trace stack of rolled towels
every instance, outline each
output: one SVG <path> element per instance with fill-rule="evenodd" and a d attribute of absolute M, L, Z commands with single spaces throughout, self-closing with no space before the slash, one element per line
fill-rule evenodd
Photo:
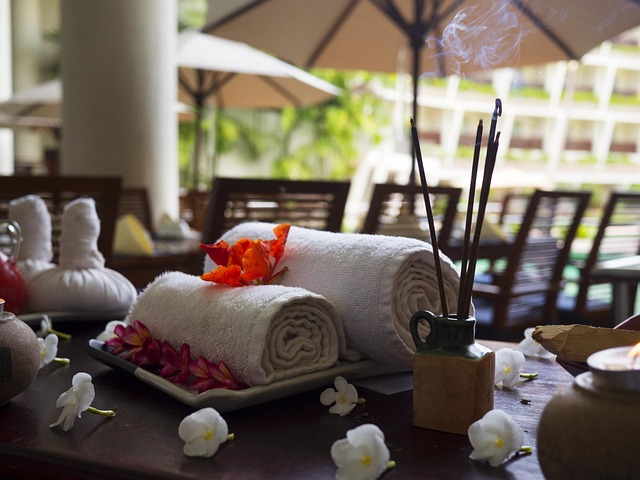
<path fill-rule="evenodd" d="M 137 319 L 146 325 L 155 337 L 169 341 L 178 349 L 182 343 L 189 343 L 193 356 L 202 355 L 215 362 L 224 360 L 236 377 L 251 386 L 297 376 L 303 373 L 327 369 L 341 362 L 368 359 L 401 370 L 411 370 L 415 345 L 409 330 L 410 317 L 417 311 L 424 309 L 440 314 L 441 307 L 432 246 L 424 241 L 402 237 L 324 232 L 291 226 L 280 266 L 287 267 L 287 272 L 277 280 L 278 285 L 239 287 L 231 287 L 204 281 L 197 277 L 174 272 L 167 273 L 150 283 L 134 305 L 126 319 L 130 324 Z M 231 245 L 242 238 L 268 240 L 274 238 L 274 224 L 252 222 L 238 225 L 221 237 Z M 447 304 L 454 305 L 457 301 L 459 271 L 446 256 L 440 255 Z M 207 272 L 217 267 L 208 257 L 203 270 Z"/>

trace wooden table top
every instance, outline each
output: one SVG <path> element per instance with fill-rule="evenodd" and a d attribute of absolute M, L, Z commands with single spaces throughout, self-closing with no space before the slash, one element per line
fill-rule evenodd
<path fill-rule="evenodd" d="M 599 280 L 608 280 L 612 281 L 619 280 L 631 280 L 640 281 L 640 256 L 631 256 L 604 261 L 597 264 L 592 272 L 592 278 Z"/>
<path fill-rule="evenodd" d="M 73 334 L 72 340 L 60 342 L 58 356 L 71 358 L 70 366 L 48 365 L 41 370 L 31 386 L 0 409 L 0 478 L 53 478 L 165 479 L 189 478 L 278 479 L 327 479 L 335 477 L 336 468 L 330 456 L 331 444 L 361 423 L 376 423 L 384 433 L 396 468 L 385 473 L 383 479 L 426 479 L 543 478 L 535 452 L 537 425 L 544 406 L 557 390 L 570 384 L 572 377 L 553 360 L 526 360 L 525 371 L 540 373 L 537 379 L 522 384 L 514 391 L 495 389 L 495 406 L 508 412 L 523 429 L 525 443 L 534 447 L 533 455 L 516 457 L 497 469 L 468 459 L 472 449 L 467 437 L 418 428 L 412 425 L 412 391 L 386 395 L 358 387 L 358 393 L 367 400 L 343 418 L 332 414 L 318 401 L 322 388 L 223 415 L 236 439 L 224 444 L 212 458 L 192 458 L 182 455 L 183 444 L 178 435 L 178 425 L 183 418 L 193 412 L 191 408 L 129 375 L 98 362 L 86 353 L 88 341 L 102 331 L 105 322 L 56 322 L 53 327 Z M 80 370 L 92 375 L 96 393 L 93 404 L 96 408 L 117 410 L 117 416 L 109 419 L 85 412 L 68 433 L 49 426 L 60 414 L 54 403 L 59 395 L 70 388 L 72 376 Z M 482 342 L 496 349 L 506 344 Z"/>

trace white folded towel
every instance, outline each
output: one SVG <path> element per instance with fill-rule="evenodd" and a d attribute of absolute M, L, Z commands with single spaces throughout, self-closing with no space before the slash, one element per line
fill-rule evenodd
<path fill-rule="evenodd" d="M 19 248 L 17 265 L 22 275 L 26 279 L 44 270 L 55 267 L 52 261 L 53 256 L 52 243 L 52 224 L 51 217 L 44 200 L 35 195 L 27 195 L 11 201 L 9 205 L 9 219 L 17 222 L 21 229 L 22 241 Z"/>
<path fill-rule="evenodd" d="M 97 249 L 97 240 L 101 229 L 95 206 L 95 201 L 90 198 L 79 198 L 66 205 L 62 219 L 59 266 L 41 272 L 26 280 L 28 295 L 28 307 L 30 311 L 102 312 L 106 313 L 111 312 L 118 317 L 125 315 L 136 298 L 138 292 L 128 279 L 118 272 L 104 267 L 104 257 Z"/>
<path fill-rule="evenodd" d="M 279 265 L 288 267 L 288 271 L 276 282 L 282 285 L 300 287 L 324 296 L 334 305 L 343 320 L 348 346 L 381 363 L 401 368 L 411 369 L 415 345 L 409 330 L 410 318 L 417 310 L 426 309 L 436 314 L 442 313 L 432 248 L 429 243 L 414 239 L 377 235 L 347 234 L 318 231 L 291 226 L 284 253 Z M 221 237 L 231 245 L 241 238 L 272 240 L 274 224 L 252 222 L 239 224 Z M 447 256 L 441 255 L 445 292 L 449 311 L 456 306 L 459 281 L 459 271 Z M 215 268 L 215 264 L 207 256 L 204 267 L 205 273 Z"/>
<path fill-rule="evenodd" d="M 334 365 L 339 357 L 348 356 L 352 360 L 359 359 L 346 353 L 344 333 L 337 313 L 332 305 L 321 296 L 301 289 L 275 285 L 231 287 L 216 284 L 179 272 L 168 272 L 158 277 L 147 286 L 124 320 L 131 324 L 137 319 L 148 327 L 154 338 L 169 341 L 178 351 L 183 343 L 189 343 L 193 359 L 203 356 L 214 363 L 224 360 L 236 379 L 251 386 L 259 385 L 326 369 Z"/>

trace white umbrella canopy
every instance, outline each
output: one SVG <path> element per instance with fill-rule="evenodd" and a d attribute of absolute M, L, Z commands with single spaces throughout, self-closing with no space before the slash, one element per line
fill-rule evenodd
<path fill-rule="evenodd" d="M 21 117 L 36 119 L 42 119 L 46 124 L 46 120 L 52 120 L 59 121 L 62 117 L 61 113 L 62 91 L 62 86 L 60 80 L 56 79 L 20 91 L 16 93 L 9 99 L 0 103 L 0 113 L 14 117 L 18 122 Z"/>
<path fill-rule="evenodd" d="M 636 0 L 379 0 L 333 0 L 311 1 L 289 0 L 210 0 L 209 19 L 203 30 L 208 33 L 248 43 L 304 68 L 317 67 L 385 72 L 397 72 L 402 49 L 410 50 L 402 69 L 413 76 L 413 117 L 417 124 L 417 80 L 422 75 L 443 75 L 504 67 L 525 66 L 578 58 L 607 39 L 640 24 L 640 3 Z"/>
<path fill-rule="evenodd" d="M 184 31 L 178 37 L 177 63 L 179 68 L 179 99 L 196 107 L 194 161 L 193 183 L 198 186 L 200 179 L 199 165 L 202 139 L 201 127 L 203 116 L 203 107 L 208 104 L 223 108 L 250 108 L 254 109 L 294 107 L 326 101 L 340 94 L 340 89 L 327 82 L 285 62 L 245 44 L 193 31 Z"/>
<path fill-rule="evenodd" d="M 47 127 L 54 128 L 62 126 L 62 107 L 63 89 L 61 80 L 57 78 L 17 92 L 9 99 L 0 103 L 0 119 L 6 127 L 18 126 Z M 190 110 L 187 105 L 177 102 L 174 108 L 180 120 L 186 120 L 192 118 Z"/>
<path fill-rule="evenodd" d="M 328 100 L 340 94 L 340 89 L 325 81 L 285 62 L 242 43 L 193 31 L 180 33 L 178 41 L 177 63 L 179 67 L 179 98 L 186 103 L 198 104 L 200 97 L 204 102 L 227 108 L 281 108 L 287 106 L 299 106 L 318 103 Z"/>

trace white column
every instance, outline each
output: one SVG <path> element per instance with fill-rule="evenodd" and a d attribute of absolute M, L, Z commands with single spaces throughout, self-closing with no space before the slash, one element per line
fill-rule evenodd
<path fill-rule="evenodd" d="M 11 4 L 12 12 L 13 74 L 13 90 L 17 91 L 40 84 L 40 51 L 42 43 L 42 34 L 40 22 L 40 0 L 14 0 Z M 41 138 L 37 132 L 24 130 L 16 131 L 14 144 L 16 160 L 24 163 L 37 164 L 42 158 Z"/>
<path fill-rule="evenodd" d="M 10 0 L 0 0 L 0 101 L 5 100 L 11 96 L 12 90 L 11 43 L 11 7 Z M 0 175 L 9 175 L 13 174 L 13 135 L 11 129 L 4 129 L 0 128 Z"/>
<path fill-rule="evenodd" d="M 177 149 L 177 118 L 174 106 L 177 98 L 177 75 L 175 61 L 177 26 L 175 0 L 62 0 L 62 15 L 63 116 L 64 124 L 61 169 L 62 174 L 105 175 L 122 175 L 125 186 L 142 186 L 148 188 L 153 214 L 156 220 L 164 211 L 177 219 L 179 188 Z"/>

